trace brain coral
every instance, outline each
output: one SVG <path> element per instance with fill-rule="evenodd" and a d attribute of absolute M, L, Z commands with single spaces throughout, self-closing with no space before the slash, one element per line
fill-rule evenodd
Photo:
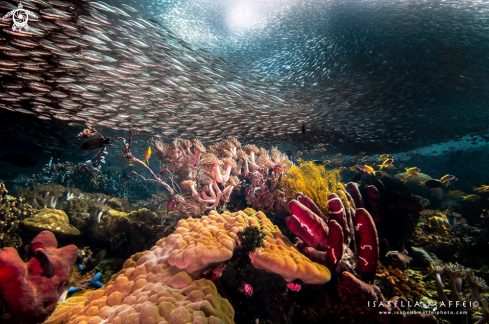
<path fill-rule="evenodd" d="M 76 324 L 123 323 L 158 324 L 169 323 L 173 324 L 186 323 L 233 323 L 234 311 L 229 302 L 221 297 L 211 281 L 197 278 L 210 264 L 225 261 L 231 258 L 239 240 L 236 234 L 248 226 L 256 226 L 266 234 L 264 247 L 254 253 L 256 259 L 260 261 L 260 268 L 283 275 L 289 281 L 298 278 L 310 283 L 323 283 L 329 280 L 330 274 L 327 268 L 311 261 L 299 253 L 294 247 L 266 217 L 263 213 L 248 209 L 240 212 L 219 214 L 213 211 L 199 219 L 189 218 L 179 222 L 174 233 L 165 238 L 160 239 L 151 250 L 136 254 L 125 262 L 123 269 L 117 274 L 101 289 L 88 292 L 81 296 L 68 299 L 66 303 L 60 303 L 55 313 L 44 324 L 65 323 Z"/>

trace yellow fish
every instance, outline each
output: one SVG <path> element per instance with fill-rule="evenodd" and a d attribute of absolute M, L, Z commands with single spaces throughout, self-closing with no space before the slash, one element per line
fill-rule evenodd
<path fill-rule="evenodd" d="M 452 175 L 448 174 L 444 176 L 439 180 L 443 183 L 447 183 L 455 179 L 456 177 Z"/>
<path fill-rule="evenodd" d="M 375 175 L 375 172 L 373 168 L 367 165 L 362 165 L 364 166 L 358 166 L 358 170 L 359 169 L 367 173 L 369 173 Z"/>
<path fill-rule="evenodd" d="M 474 188 L 475 191 L 480 192 L 485 192 L 489 191 L 489 185 L 482 185 L 482 186 L 478 188 Z"/>
<path fill-rule="evenodd" d="M 461 197 L 465 200 L 472 201 L 473 201 L 477 200 L 481 198 L 480 196 L 473 194 L 469 194 L 471 195 Z"/>
<path fill-rule="evenodd" d="M 412 168 L 406 169 L 406 173 L 407 173 L 411 176 L 417 176 L 417 172 L 418 174 L 421 170 L 419 168 L 415 167 L 410 167 Z"/>
<path fill-rule="evenodd" d="M 149 166 L 149 159 L 151 155 L 151 149 L 149 146 L 145 153 L 144 158 L 142 161 L 142 162 L 146 162 Z"/>
<path fill-rule="evenodd" d="M 449 193 L 449 195 L 462 195 L 465 193 L 459 190 L 450 190 Z"/>
<path fill-rule="evenodd" d="M 388 159 L 392 159 L 392 156 L 388 154 L 384 154 L 380 155 L 378 159 L 379 161 Z"/>
<path fill-rule="evenodd" d="M 394 160 L 395 159 L 390 158 L 383 161 L 384 162 L 380 165 L 376 165 L 380 167 L 380 169 L 381 171 L 383 167 L 391 166 L 393 164 Z"/>

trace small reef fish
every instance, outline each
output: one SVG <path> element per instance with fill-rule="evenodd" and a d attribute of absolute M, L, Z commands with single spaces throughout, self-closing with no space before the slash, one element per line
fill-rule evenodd
<path fill-rule="evenodd" d="M 39 262 L 40 267 L 43 271 L 42 275 L 46 277 L 47 278 L 53 278 L 55 274 L 55 269 L 53 265 L 46 254 L 39 250 L 37 251 L 36 252 L 35 257 Z"/>
<path fill-rule="evenodd" d="M 176 203 L 176 199 L 175 195 L 172 195 L 168 201 L 167 204 L 167 214 L 172 211 L 174 210 Z"/>
<path fill-rule="evenodd" d="M 144 158 L 142 161 L 142 162 L 146 162 L 149 166 L 149 159 L 151 155 L 151 147 L 148 147 L 148 148 L 145 153 Z"/>
<path fill-rule="evenodd" d="M 105 260 L 106 255 L 107 251 L 106 249 L 103 249 L 99 251 L 94 257 L 90 259 L 90 264 L 91 262 L 92 267 L 97 267 L 101 262 Z"/>
<path fill-rule="evenodd" d="M 111 139 L 107 139 L 102 137 L 100 138 L 91 139 L 83 143 L 80 149 L 84 151 L 91 151 L 95 149 L 101 148 L 112 143 L 113 140 Z"/>
<path fill-rule="evenodd" d="M 374 175 L 376 171 L 371 167 L 367 165 L 362 165 L 358 166 L 358 168 L 359 169 L 367 173 L 373 174 Z"/>
<path fill-rule="evenodd" d="M 475 188 L 473 189 L 477 192 L 488 192 L 489 190 L 489 185 L 482 185 L 481 187 Z"/>
<path fill-rule="evenodd" d="M 11 153 L 0 157 L 0 161 L 2 161 L 21 167 L 34 167 L 37 162 L 37 161 L 32 160 L 32 158 L 23 154 L 19 153 Z"/>
<path fill-rule="evenodd" d="M 424 182 L 424 186 L 431 189 L 439 188 L 443 186 L 443 183 L 439 180 L 435 179 L 431 179 Z"/>
<path fill-rule="evenodd" d="M 463 192 L 459 190 L 450 190 L 449 193 L 449 195 L 458 196 L 464 195 L 464 192 Z"/>
<path fill-rule="evenodd" d="M 78 138 L 88 138 L 100 135 L 95 129 L 89 126 L 90 127 L 88 127 L 78 134 Z"/>
<path fill-rule="evenodd" d="M 411 167 L 411 168 L 406 169 L 406 173 L 407 173 L 411 176 L 415 177 L 421 170 L 419 168 L 415 167 Z"/>
<path fill-rule="evenodd" d="M 304 123 L 301 130 L 303 135 L 304 134 L 306 133 L 306 126 Z"/>
<path fill-rule="evenodd" d="M 391 155 L 387 154 L 383 154 L 379 156 L 378 160 L 380 161 L 393 158 Z"/>
<path fill-rule="evenodd" d="M 456 177 L 452 175 L 446 174 L 448 175 L 443 176 L 440 180 L 441 182 L 445 184 L 455 179 Z"/>
<path fill-rule="evenodd" d="M 385 167 L 392 165 L 394 161 L 394 159 L 390 158 L 385 160 L 384 160 L 381 165 L 377 165 L 380 167 L 380 171 L 381 170 Z"/>
<path fill-rule="evenodd" d="M 471 194 L 469 195 L 461 197 L 465 200 L 470 201 L 474 201 L 480 199 L 481 197 L 475 194 Z"/>
<path fill-rule="evenodd" d="M 348 169 L 353 172 L 358 173 L 358 171 L 357 166 L 352 166 Z"/>

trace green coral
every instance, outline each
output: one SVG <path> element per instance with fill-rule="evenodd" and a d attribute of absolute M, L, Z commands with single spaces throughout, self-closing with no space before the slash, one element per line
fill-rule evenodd
<path fill-rule="evenodd" d="M 95 206 L 95 202 L 91 200 L 87 199 L 73 198 L 68 201 L 66 210 L 66 214 L 68 215 L 70 223 L 71 224 L 78 229 L 83 232 L 88 228 L 88 221 L 92 216 L 89 212 L 90 207 Z"/>
<path fill-rule="evenodd" d="M 147 224 L 158 225 L 161 223 L 160 217 L 155 213 L 147 208 L 143 208 L 136 211 L 134 211 L 128 214 L 128 217 L 130 221 L 143 222 Z"/>

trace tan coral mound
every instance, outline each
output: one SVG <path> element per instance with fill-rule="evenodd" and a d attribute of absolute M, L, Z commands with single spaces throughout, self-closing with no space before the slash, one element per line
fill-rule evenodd
<path fill-rule="evenodd" d="M 48 230 L 55 234 L 60 235 L 70 236 L 75 235 L 79 235 L 80 231 L 76 228 L 69 224 L 69 219 L 65 212 L 61 210 L 54 209 L 46 208 L 41 210 L 35 217 L 29 218 L 24 220 L 24 225 L 28 228 L 35 230 L 40 231 Z"/>
<path fill-rule="evenodd" d="M 284 237 L 276 225 L 269 220 L 264 213 L 258 212 L 250 217 L 250 225 L 257 226 L 254 222 L 256 219 L 259 223 L 259 228 L 265 233 L 264 246 L 249 255 L 253 264 L 256 268 L 281 275 L 286 281 L 290 282 L 296 279 L 300 279 L 306 283 L 311 284 L 322 284 L 328 282 L 331 277 L 330 271 L 324 266 L 314 262 L 298 251 L 288 239 Z M 250 208 L 244 211 L 246 212 L 255 211 Z"/>
<path fill-rule="evenodd" d="M 179 222 L 174 233 L 165 238 L 160 239 L 151 250 L 136 254 L 125 262 L 123 269 L 102 288 L 93 292 L 87 292 L 83 296 L 70 298 L 67 302 L 60 304 L 54 314 L 44 324 L 89 324 L 108 323 L 119 324 L 126 323 L 153 324 L 206 323 L 210 324 L 225 323 L 233 323 L 234 311 L 230 303 L 219 295 L 213 283 L 205 279 L 196 280 L 209 265 L 230 259 L 239 241 L 237 233 L 246 227 L 253 226 L 260 228 L 266 235 L 264 247 L 254 253 L 256 259 L 260 261 L 260 268 L 280 274 L 288 281 L 298 278 L 308 283 L 325 283 L 331 278 L 327 268 L 311 261 L 299 253 L 295 248 L 267 218 L 264 214 L 248 208 L 244 211 L 220 214 L 214 211 L 199 219 L 189 218 Z"/>

